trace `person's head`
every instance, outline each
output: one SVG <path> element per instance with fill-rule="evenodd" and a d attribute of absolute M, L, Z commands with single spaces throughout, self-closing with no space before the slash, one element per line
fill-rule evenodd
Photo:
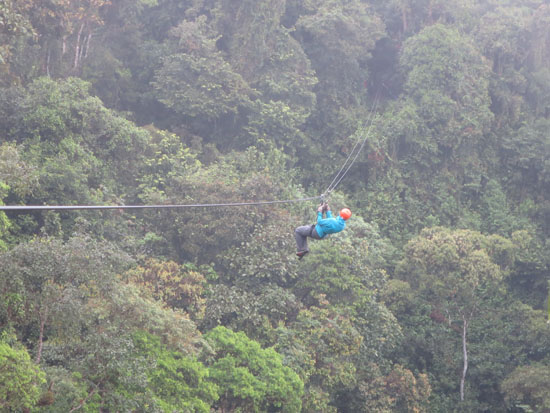
<path fill-rule="evenodd" d="M 348 220 L 351 216 L 352 214 L 350 209 L 348 208 L 344 208 L 340 210 L 339 214 L 344 220 Z"/>

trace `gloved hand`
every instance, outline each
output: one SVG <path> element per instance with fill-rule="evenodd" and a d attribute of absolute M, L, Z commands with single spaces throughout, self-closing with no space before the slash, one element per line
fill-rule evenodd
<path fill-rule="evenodd" d="M 330 208 L 328 204 L 329 203 L 325 203 L 323 206 L 323 211 L 321 212 L 326 212 L 330 210 Z"/>
<path fill-rule="evenodd" d="M 324 205 L 325 204 L 321 203 L 318 208 L 317 211 L 318 212 L 324 212 Z"/>

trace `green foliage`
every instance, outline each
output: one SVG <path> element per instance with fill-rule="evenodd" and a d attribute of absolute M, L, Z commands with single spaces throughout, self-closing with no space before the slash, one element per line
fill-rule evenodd
<path fill-rule="evenodd" d="M 290 368 L 283 365 L 281 356 L 272 348 L 262 349 L 258 343 L 250 339 L 242 332 L 236 333 L 222 326 L 213 329 L 206 334 L 205 338 L 212 347 L 213 354 L 203 353 L 203 358 L 208 366 L 211 380 L 219 387 L 220 399 L 217 405 L 224 410 L 229 409 L 236 411 L 270 411 L 295 412 L 301 409 L 301 396 L 303 392 L 303 383 L 298 376 Z"/>
<path fill-rule="evenodd" d="M 525 7 L 498 7 L 484 14 L 477 29 L 476 37 L 480 44 L 485 55 L 493 60 L 494 70 L 497 74 L 501 75 L 505 69 L 526 58 L 525 54 L 529 52 L 528 43 L 528 35 L 527 31 L 531 13 L 529 9 Z"/>
<path fill-rule="evenodd" d="M 104 322 L 113 325 L 113 333 L 117 331 L 130 334 L 138 328 L 161 338 L 164 344 L 185 354 L 195 354 L 200 346 L 201 342 L 199 333 L 187 314 L 178 309 L 167 308 L 163 303 L 151 299 L 146 292 L 131 284 L 115 285 L 110 291 L 104 291 L 100 294 L 96 295 L 88 302 L 89 321 L 100 324 Z"/>
<path fill-rule="evenodd" d="M 313 220 L 313 202 L 254 207 L 0 213 L 0 331 L 18 334 L 3 350 L 38 359 L 47 381 L 41 384 L 36 363 L 19 362 L 35 380 L 24 385 L 30 388 L 26 404 L 8 409 L 51 412 L 240 410 L 245 411 L 496 411 L 543 410 L 550 340 L 547 327 L 550 209 L 548 122 L 550 115 L 550 6 L 541 0 L 383 0 L 242 0 L 144 0 L 6 1 L 0 3 L 0 204 L 199 204 L 291 199 L 320 194 L 369 127 L 366 144 L 331 199 L 332 206 L 350 206 L 355 213 L 344 232 L 311 244 L 311 254 L 299 262 L 294 255 L 293 228 Z M 464 352 L 470 354 L 465 387 L 467 397 L 459 404 L 457 376 L 464 370 Z M 238 352 L 224 354 L 217 340 L 225 337 Z M 219 330 L 218 325 L 245 333 L 248 338 Z M 266 372 L 267 359 L 275 363 L 275 377 Z M 257 345 L 276 348 L 282 359 Z M 282 365 L 293 367 L 301 383 Z M 195 322 L 211 343 L 203 341 Z"/>
<path fill-rule="evenodd" d="M 517 132 L 512 136 L 507 137 L 503 146 L 505 163 L 514 171 L 510 178 L 510 183 L 517 194 L 528 193 L 532 198 L 537 199 L 537 194 L 541 191 L 545 191 L 548 186 L 550 179 L 548 160 L 548 147 L 547 138 L 545 134 L 549 124 L 547 119 L 538 119 L 519 128 Z M 541 207 L 544 203 L 537 202 Z"/>
<path fill-rule="evenodd" d="M 73 408 L 77 407 L 79 401 L 84 401 L 81 406 L 81 410 L 85 412 L 93 412 L 97 407 L 97 397 L 95 393 L 90 395 L 87 390 L 85 381 L 80 373 L 76 372 L 72 372 L 60 366 L 44 366 L 43 368 L 47 378 L 47 383 L 43 386 L 43 390 L 37 405 L 36 411 L 48 413 L 54 413 L 60 411 L 69 411 Z"/>
<path fill-rule="evenodd" d="M 44 374 L 36 364 L 32 362 L 28 353 L 22 345 L 14 340 L 7 340 L 4 334 L 0 340 L 0 408 L 4 411 L 17 411 L 30 408 L 34 406 L 40 397 L 40 385 L 45 381 Z"/>
<path fill-rule="evenodd" d="M 151 140 L 147 148 L 146 158 L 143 163 L 139 178 L 140 184 L 139 188 L 143 191 L 138 196 L 145 202 L 151 202 L 158 203 L 163 202 L 166 198 L 167 192 L 175 187 L 185 176 L 195 172 L 199 169 L 201 165 L 189 148 L 183 144 L 180 138 L 173 134 L 163 131 L 148 127 L 151 135 Z"/>
<path fill-rule="evenodd" d="M 295 241 L 287 235 L 294 229 L 289 225 L 282 226 L 280 222 L 284 222 L 288 219 L 282 212 L 274 211 L 268 223 L 256 227 L 250 238 L 242 243 L 242 245 L 231 250 L 226 258 L 224 282 L 230 281 L 237 284 L 245 284 L 252 285 L 267 282 L 282 286 L 288 285 L 298 278 L 298 267 L 292 253 L 295 248 Z"/>
<path fill-rule="evenodd" d="M 21 196 L 25 195 L 36 189 L 37 179 L 36 173 L 32 167 L 24 162 L 21 158 L 22 154 L 22 148 L 10 143 L 5 142 L 0 145 L 0 184 L 2 184 L 2 192 L 0 192 L 0 199 L 5 196 L 11 191 Z"/>
<path fill-rule="evenodd" d="M 443 305 L 453 313 L 466 316 L 475 311 L 485 294 L 490 294 L 492 289 L 497 288 L 504 275 L 503 271 L 511 264 L 512 242 L 496 235 L 486 236 L 473 231 L 463 230 L 452 231 L 439 227 L 422 230 L 420 236 L 410 241 L 405 250 L 405 258 L 400 264 L 397 270 L 401 277 L 409 282 L 413 288 L 433 294 L 434 304 L 438 306 Z"/>
<path fill-rule="evenodd" d="M 355 385 L 355 369 L 353 358 L 358 352 L 363 338 L 354 327 L 348 314 L 331 307 L 324 297 L 319 297 L 320 305 L 301 310 L 297 315 L 296 320 L 287 328 L 279 327 L 277 349 L 285 358 L 286 362 L 295 369 L 305 384 L 304 411 L 336 411 L 334 406 L 330 406 L 336 390 Z"/>
<path fill-rule="evenodd" d="M 229 64 L 225 62 L 220 52 L 215 49 L 216 36 L 208 32 L 204 17 L 194 22 L 183 22 L 173 31 L 173 35 L 176 39 L 178 53 L 173 54 L 164 58 L 162 66 L 157 73 L 154 85 L 160 96 L 160 101 L 182 114 L 191 117 L 203 117 L 211 121 L 216 119 L 225 114 L 231 113 L 236 114 L 241 106 L 247 105 L 251 91 L 249 87 L 239 74 L 234 72 Z"/>
<path fill-rule="evenodd" d="M 222 284 L 211 287 L 208 293 L 205 315 L 200 325 L 202 330 L 209 330 L 218 325 L 222 325 L 236 331 L 243 331 L 251 338 L 259 342 L 263 345 L 271 346 L 277 343 L 277 329 L 279 325 L 289 322 L 294 319 L 300 308 L 301 304 L 297 297 L 288 290 L 275 285 L 263 283 L 255 288 L 245 289 Z"/>
<path fill-rule="evenodd" d="M 89 84 L 75 78 L 60 82 L 45 78 L 41 78 L 30 84 L 26 99 L 21 102 L 21 111 L 18 115 L 17 128 L 10 131 L 21 140 L 25 138 L 40 148 L 42 158 L 59 157 L 75 167 L 82 163 L 83 172 L 74 175 L 80 179 L 87 177 L 92 183 L 98 179 L 97 185 L 112 177 L 101 171 L 100 165 L 104 165 L 106 169 L 115 172 L 119 186 L 126 184 L 133 178 L 132 174 L 149 138 L 148 134 L 104 107 L 97 98 L 88 95 Z"/>
<path fill-rule="evenodd" d="M 363 409 L 370 412 L 424 412 L 429 411 L 429 405 L 428 401 L 431 391 L 427 375 L 425 374 L 419 374 L 417 378 L 411 371 L 399 365 L 395 365 L 388 375 L 382 376 L 376 367 L 374 369 L 378 375 L 373 379 L 363 382 L 359 387 L 362 398 Z"/>
<path fill-rule="evenodd" d="M 481 198 L 481 216 L 483 220 L 482 230 L 486 233 L 491 234 L 497 234 L 505 236 L 509 235 L 516 229 L 527 226 L 527 223 L 523 223 L 513 216 L 507 204 L 506 196 L 497 182 L 491 180 L 486 184 L 484 193 Z M 515 225 L 519 227 L 514 228 Z"/>
<path fill-rule="evenodd" d="M 268 139 L 291 148 L 290 142 L 304 139 L 301 129 L 313 109 L 315 98 L 312 89 L 316 81 L 305 54 L 286 28 L 279 26 L 278 21 L 284 2 L 278 2 L 277 7 L 265 2 L 257 2 L 236 8 L 232 3 L 220 1 L 211 10 L 203 10 L 204 15 L 183 22 L 172 31 L 173 38 L 168 46 L 173 53 L 163 58 L 162 66 L 156 71 L 154 86 L 160 101 L 175 111 L 188 117 L 195 131 L 209 140 L 212 134 L 218 135 L 218 144 L 225 146 L 237 144 L 239 148 L 254 144 L 260 139 Z M 216 121 L 207 125 L 194 122 L 198 117 Z M 205 15 L 212 16 L 211 22 Z"/>
<path fill-rule="evenodd" d="M 521 404 L 526 405 L 534 412 L 544 412 L 550 408 L 550 400 L 547 389 L 550 384 L 549 366 L 542 364 L 535 364 L 528 366 L 522 366 L 515 369 L 507 378 L 502 385 L 508 399 L 514 406 L 522 407 Z"/>
<path fill-rule="evenodd" d="M 545 246 L 535 237 L 533 232 L 529 231 L 517 231 L 512 234 L 512 240 L 516 249 L 515 260 L 508 279 L 510 286 L 510 293 L 519 298 L 524 302 L 529 303 L 532 307 L 537 309 L 544 308 L 544 302 L 546 298 L 548 277 L 546 275 L 550 264 L 548 255 Z"/>
<path fill-rule="evenodd" d="M 36 239 L 27 243 L 23 243 L 2 254 L 1 259 L 4 264 L 0 270 L 0 281 L 2 288 L 4 315 L 3 324 L 24 326 L 41 325 L 43 329 L 50 325 L 59 332 L 69 333 L 79 329 L 79 321 L 70 316 L 79 316 L 85 291 L 85 286 L 93 282 L 102 288 L 109 288 L 113 280 L 113 272 L 128 265 L 130 258 L 118 251 L 110 251 L 106 247 L 87 237 L 74 237 L 66 243 L 54 238 Z M 102 271 L 98 271 L 98 263 L 102 263 Z M 35 341 L 37 336 L 33 334 Z"/>
<path fill-rule="evenodd" d="M 137 354 L 148 358 L 152 366 L 147 373 L 148 381 L 147 390 L 152 393 L 154 403 L 158 405 L 162 412 L 185 411 L 209 413 L 211 404 L 218 398 L 216 385 L 208 381 L 208 370 L 200 363 L 176 351 L 170 350 L 161 344 L 160 338 L 143 332 L 138 332 L 134 336 Z"/>
<path fill-rule="evenodd" d="M 417 106 L 416 110 L 430 134 L 437 149 L 445 156 L 447 150 L 454 152 L 465 146 L 471 148 L 487 129 L 492 117 L 489 107 L 488 82 L 489 71 L 480 54 L 474 46 L 472 40 L 453 29 L 440 25 L 433 25 L 406 41 L 400 63 L 406 74 L 405 93 L 412 98 Z M 419 141 L 418 146 L 428 145 Z M 417 139 L 426 139 L 421 134 Z"/>
<path fill-rule="evenodd" d="M 2 296 L 2 325 L 10 326 L 21 334 L 24 342 L 35 350 L 37 361 L 42 361 L 47 366 L 62 366 L 65 370 L 54 370 L 50 379 L 52 397 L 57 400 L 59 392 L 67 391 L 75 398 L 59 397 L 59 401 L 50 405 L 53 412 L 67 405 L 74 409 L 76 398 L 81 398 L 91 409 L 99 403 L 111 409 L 122 409 L 147 405 L 145 393 L 147 384 L 145 369 L 149 362 L 144 355 L 135 355 L 131 335 L 138 329 L 158 336 L 164 344 L 185 354 L 196 354 L 199 337 L 194 325 L 185 314 L 166 308 L 132 285 L 122 284 L 114 274 L 128 268 L 129 258 L 111 245 L 98 243 L 86 237 L 75 237 L 64 243 L 57 239 L 47 238 L 21 244 L 0 256 L 4 265 L 0 273 Z M 70 379 L 64 371 L 78 373 L 80 378 Z"/>
<path fill-rule="evenodd" d="M 273 49 L 272 38 L 279 28 L 281 17 L 285 11 L 285 1 L 247 0 L 238 5 L 228 0 L 219 0 L 214 2 L 214 6 L 209 10 L 213 16 L 213 23 L 217 30 L 224 34 L 223 47 L 227 52 L 232 65 L 248 79 L 264 65 L 269 58 Z"/>
<path fill-rule="evenodd" d="M 194 318 L 201 318 L 205 309 L 205 300 L 203 297 L 203 293 L 206 282 L 204 275 L 193 265 L 180 266 L 176 263 L 172 261 L 163 262 L 155 259 L 148 259 L 143 266 L 139 266 L 129 271 L 126 275 L 129 281 L 138 286 L 143 290 L 148 291 L 154 298 L 163 302 L 172 308 L 179 308 L 190 314 Z"/>
<path fill-rule="evenodd" d="M 32 168 L 21 159 L 20 152 L 16 145 L 4 142 L 0 144 L 0 204 L 3 204 L 3 199 L 7 198 L 11 192 L 20 196 L 24 196 L 30 193 L 36 188 L 37 180 L 37 176 Z M 11 222 L 4 212 L 0 212 L 0 251 L 4 250 L 8 247 L 5 241 L 8 237 Z"/>
<path fill-rule="evenodd" d="M 9 221 L 4 213 L 0 213 L 0 251 L 2 251 L 6 249 L 6 245 L 5 243 L 2 239 L 9 228 L 10 224 L 10 221 Z"/>
<path fill-rule="evenodd" d="M 18 73 L 11 70 L 11 64 L 15 58 L 16 46 L 21 40 L 27 40 L 37 33 L 33 31 L 28 12 L 29 6 L 28 2 L 19 2 L 10 0 L 3 2 L 0 6 L 0 85 L 5 86 L 18 81 Z"/>
<path fill-rule="evenodd" d="M 296 23 L 299 38 L 312 62 L 320 81 L 318 98 L 322 104 L 322 114 L 330 116 L 332 121 L 336 120 L 338 109 L 341 106 L 348 109 L 361 103 L 365 96 L 365 88 L 363 82 L 368 79 L 368 75 L 362 70 L 376 41 L 383 35 L 383 24 L 380 20 L 370 9 L 368 4 L 357 1 L 342 2 L 327 0 L 314 5 L 310 2 L 303 6 L 306 10 L 302 14 Z M 329 105 L 325 102 L 329 99 L 333 102 Z"/>

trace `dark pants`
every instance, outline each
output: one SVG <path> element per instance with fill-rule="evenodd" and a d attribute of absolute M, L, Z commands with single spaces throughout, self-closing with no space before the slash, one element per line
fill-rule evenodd
<path fill-rule="evenodd" d="M 315 230 L 315 224 L 313 225 L 307 225 L 296 228 L 295 232 L 295 236 L 297 247 L 298 252 L 304 251 L 308 251 L 307 236 L 317 240 L 321 239 Z"/>

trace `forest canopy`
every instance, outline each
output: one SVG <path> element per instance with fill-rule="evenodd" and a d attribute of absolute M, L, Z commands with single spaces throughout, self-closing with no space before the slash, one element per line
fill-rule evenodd
<path fill-rule="evenodd" d="M 507 412 L 548 412 L 550 407 L 550 3 L 545 0 L 306 0 L 5 0 L 0 3 L 0 205 L 102 205 L 217 204 L 316 198 L 344 170 L 328 200 L 335 213 L 344 206 L 354 211 L 344 231 L 310 243 L 311 253 L 297 260 L 294 228 L 315 222 L 317 201 L 219 208 L 0 211 L 0 410 L 8 412 Z"/>

